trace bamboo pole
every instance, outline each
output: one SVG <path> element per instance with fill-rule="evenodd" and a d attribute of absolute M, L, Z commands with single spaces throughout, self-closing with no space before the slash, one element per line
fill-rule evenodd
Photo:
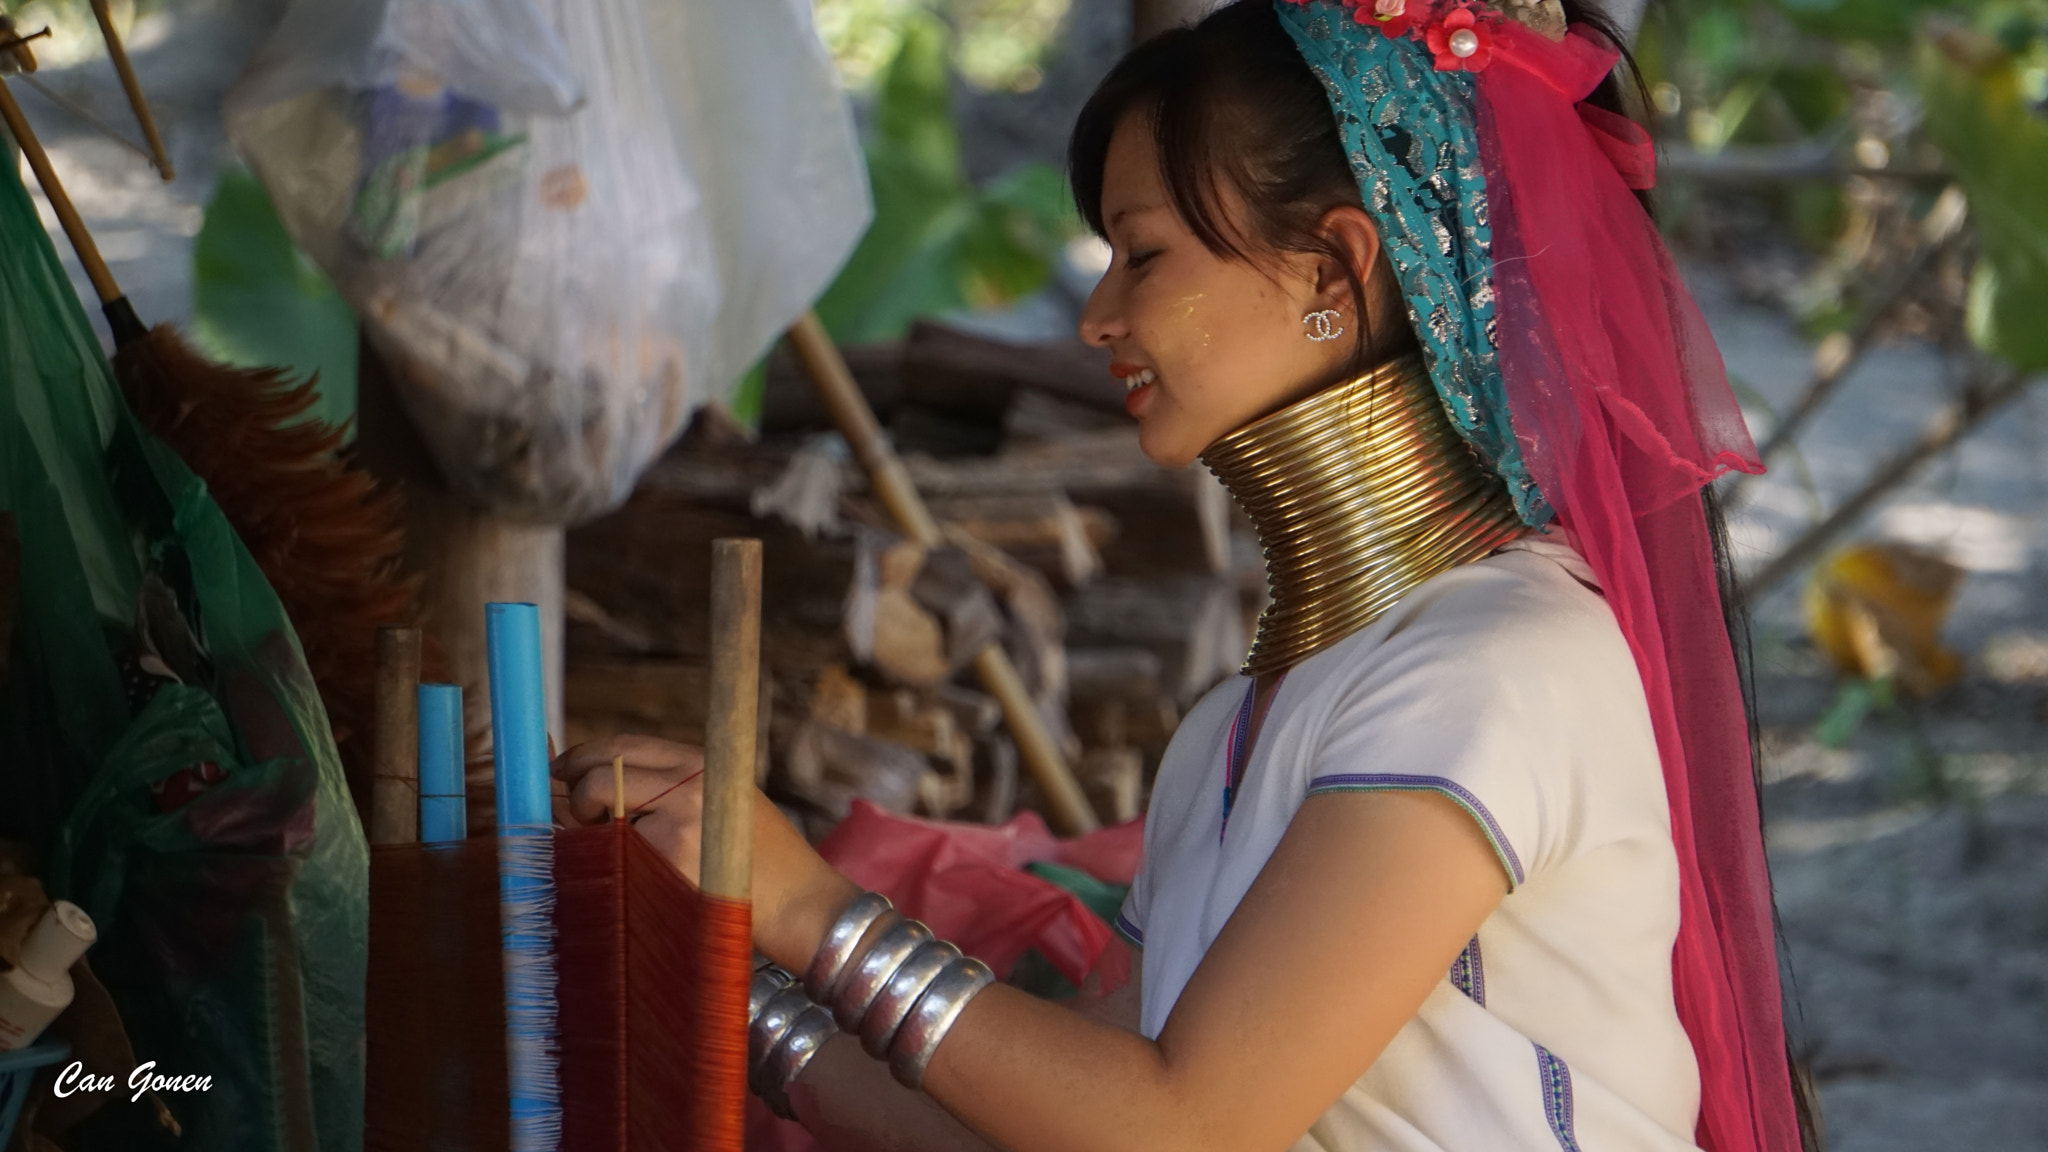
<path fill-rule="evenodd" d="M 64 231 L 73 244 L 80 262 L 102 303 L 109 303 L 121 298 L 122 294 L 83 221 L 59 180 L 44 149 L 4 80 L 0 80 L 0 117 L 27 159 Z"/>
<path fill-rule="evenodd" d="M 762 555 L 758 539 L 719 539 L 714 542 L 711 618 L 712 668 L 705 751 L 701 885 L 705 894 L 737 902 L 750 899 L 753 803 L 759 694 L 759 652 Z"/>
<path fill-rule="evenodd" d="M 880 502 L 902 532 L 915 543 L 928 548 L 943 544 L 943 531 L 922 500 L 906 468 L 889 443 L 841 355 L 814 313 L 808 312 L 789 331 L 788 338 L 840 432 L 865 471 Z M 1101 826 L 1008 656 L 994 640 L 975 657 L 974 668 L 985 689 L 999 702 L 1024 764 L 1047 801 L 1055 829 L 1076 836 Z"/>
<path fill-rule="evenodd" d="M 369 835 L 371 844 L 410 844 L 419 840 L 418 711 L 417 689 L 420 677 L 422 641 L 418 628 L 388 625 L 378 630 L 374 695 L 373 770 Z"/>
<path fill-rule="evenodd" d="M 175 171 L 159 134 L 157 126 L 121 39 L 113 24 L 109 0 L 92 0 L 92 7 L 113 63 L 147 144 L 152 162 L 159 172 L 163 181 L 168 183 L 175 179 Z"/>

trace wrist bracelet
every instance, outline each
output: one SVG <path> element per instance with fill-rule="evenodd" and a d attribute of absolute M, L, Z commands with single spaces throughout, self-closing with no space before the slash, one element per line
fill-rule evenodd
<path fill-rule="evenodd" d="M 864 1050 L 874 1058 L 885 1059 L 892 1040 L 917 1000 L 944 969 L 962 955 L 956 946 L 944 941 L 933 941 L 925 944 L 902 963 L 876 996 L 859 1023 L 858 1031 Z"/>
<path fill-rule="evenodd" d="M 750 1026 L 760 1015 L 767 1001 L 777 993 L 797 982 L 793 975 L 771 962 L 761 960 L 756 966 L 750 981 L 748 1016 Z"/>
<path fill-rule="evenodd" d="M 760 1084 L 756 1091 L 776 1114 L 786 1119 L 795 1118 L 788 1096 L 788 1088 L 838 1030 L 830 1014 L 819 1006 L 807 1003 L 778 1042 L 765 1054 L 758 1072 Z"/>
<path fill-rule="evenodd" d="M 928 986 L 898 1030 L 890 1046 L 888 1056 L 892 1072 L 900 1083 L 914 1090 L 921 1089 L 923 1077 L 935 1052 L 968 1003 L 995 979 L 992 971 L 980 961 L 972 958 L 964 958 L 950 962 Z"/>
<path fill-rule="evenodd" d="M 839 983 L 831 1006 L 839 1026 L 850 1033 L 858 1031 L 872 1003 L 904 962 L 921 947 L 933 940 L 932 934 L 925 925 L 917 921 L 898 917 L 857 960 L 850 964 Z"/>
<path fill-rule="evenodd" d="M 878 918 L 892 910 L 890 902 L 879 894 L 864 891 L 844 908 L 828 929 L 805 974 L 804 984 L 814 1002 L 828 1003 L 844 969 L 862 939 Z"/>
<path fill-rule="evenodd" d="M 791 985 L 770 996 L 750 1026 L 748 1036 L 749 1087 L 758 1095 L 767 1096 L 774 1082 L 764 1078 L 764 1069 L 769 1057 L 784 1040 L 800 1017 L 814 1006 L 798 986 Z"/>

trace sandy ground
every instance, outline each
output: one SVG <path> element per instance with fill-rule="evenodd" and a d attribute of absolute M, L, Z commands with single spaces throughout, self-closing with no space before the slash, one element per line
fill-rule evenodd
<path fill-rule="evenodd" d="M 1820 1079 L 1830 1145 L 1841 1152 L 1906 1152 L 1958 1146 L 1988 1152 L 2048 1149 L 2048 595 L 2048 390 L 2024 398 L 1884 506 L 1857 532 L 1940 548 L 1971 571 L 1947 634 L 1971 666 L 1965 684 L 1913 712 L 1873 718 L 1844 749 L 1821 748 L 1810 732 L 1835 695 L 1834 677 L 1802 635 L 1795 586 L 1782 589 L 1757 607 L 1758 676 L 1768 753 L 1768 812 L 1781 909 L 1804 1010 L 1803 1041 Z M 138 41 L 135 57 L 171 140 L 181 178 L 167 187 L 134 156 L 28 91 L 21 96 L 144 319 L 183 319 L 189 312 L 189 250 L 224 152 L 216 105 L 278 7 L 276 0 L 190 0 Z M 1822 507 L 1854 488 L 1875 458 L 1910 436 L 1939 405 L 1948 364 L 1926 347 L 1897 347 L 1872 355 L 1804 437 L 1802 462 L 1758 483 L 1735 527 L 1740 557 L 1753 564 L 1790 539 Z M 1043 127 L 1070 114 L 1122 22 L 1100 14 L 1086 19 L 1075 64 L 1052 70 L 1059 89 L 1021 105 L 973 108 L 970 164 L 987 172 L 1006 154 L 1054 157 L 1059 135 Z M 1692 269 L 1691 275 L 1735 376 L 1771 405 L 1783 404 L 1805 381 L 1809 349 L 1777 315 L 1733 300 L 1710 269 Z M 126 124 L 125 107 L 103 60 L 41 77 L 113 124 Z M 1014 332 L 1054 332 L 1070 322 L 1071 294 L 1037 302 L 1004 325 Z M 1759 432 L 1770 422 L 1761 406 L 1752 415 Z"/>

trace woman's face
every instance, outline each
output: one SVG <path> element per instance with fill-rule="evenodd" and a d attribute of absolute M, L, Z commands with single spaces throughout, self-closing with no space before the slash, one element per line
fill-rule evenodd
<path fill-rule="evenodd" d="M 1113 261 L 1088 301 L 1079 326 L 1083 340 L 1112 351 L 1111 371 L 1127 385 L 1127 409 L 1139 420 L 1141 447 L 1152 461 L 1171 468 L 1189 464 L 1215 440 L 1340 378 L 1351 361 L 1360 328 L 1348 281 L 1337 261 L 1311 255 L 1278 252 L 1255 265 L 1217 255 L 1204 246 L 1179 216 L 1162 181 L 1150 120 L 1131 113 L 1116 127 L 1106 156 L 1101 205 Z M 1362 210 L 1336 208 L 1356 247 L 1358 229 L 1366 232 L 1359 267 L 1377 267 L 1377 240 Z M 1340 311 L 1341 338 L 1319 342 L 1308 339 L 1307 314 L 1330 308 Z M 1239 204 L 1226 189 L 1226 210 L 1235 224 Z"/>

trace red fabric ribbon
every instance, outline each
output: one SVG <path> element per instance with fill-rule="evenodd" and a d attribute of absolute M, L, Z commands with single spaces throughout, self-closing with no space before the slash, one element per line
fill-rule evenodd
<path fill-rule="evenodd" d="M 1501 370 L 1516 433 L 1529 467 L 1571 541 L 1592 566 L 1637 661 L 1662 763 L 1680 877 L 1680 925 L 1673 953 L 1674 1000 L 1699 1062 L 1702 1096 L 1695 1139 L 1706 1152 L 1798 1152 L 1800 1141 L 1787 1067 L 1771 902 L 1740 684 L 1721 616 L 1718 585 L 1698 490 L 1726 470 L 1762 471 L 1714 342 L 1650 220 L 1631 193 L 1654 178 L 1648 138 L 1632 124 L 1582 103 L 1619 58 L 1612 47 L 1576 30 L 1557 45 L 1511 22 L 1500 30 L 1495 61 L 1477 80 L 1479 132 L 1492 218 Z"/>

